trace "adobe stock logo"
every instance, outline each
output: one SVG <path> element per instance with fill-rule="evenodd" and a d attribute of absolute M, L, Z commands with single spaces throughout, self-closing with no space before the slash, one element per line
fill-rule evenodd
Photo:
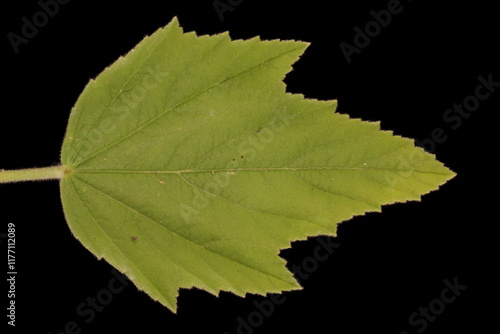
<path fill-rule="evenodd" d="M 51 18 L 55 17 L 59 13 L 60 5 L 68 4 L 71 0 L 39 0 L 38 3 L 40 10 L 32 14 L 30 18 L 23 16 L 21 19 L 22 25 L 19 33 L 8 32 L 7 37 L 16 55 L 20 50 L 20 46 L 24 44 L 28 44 L 30 40 L 36 37 L 39 32 L 39 30 L 47 25 Z"/>
<path fill-rule="evenodd" d="M 234 12 L 232 11 L 244 1 L 242 0 L 214 0 L 212 4 L 221 22 L 224 21 L 226 12 Z"/>
<path fill-rule="evenodd" d="M 443 281 L 445 288 L 441 290 L 439 297 L 434 299 L 425 307 L 419 307 L 418 311 L 411 314 L 408 320 L 409 324 L 412 326 L 411 330 L 406 331 L 402 331 L 398 334 L 423 333 L 428 328 L 429 324 L 435 321 L 439 315 L 443 313 L 448 305 L 456 301 L 457 298 L 467 289 L 467 285 L 459 284 L 457 276 L 451 281 L 447 279 Z"/>
<path fill-rule="evenodd" d="M 103 312 L 109 304 L 113 301 L 115 297 L 123 291 L 130 283 L 126 276 L 115 269 L 111 269 L 111 273 L 113 276 L 108 282 L 107 286 L 105 288 L 101 289 L 93 296 L 89 296 L 76 307 L 76 313 L 79 317 L 78 319 L 74 319 L 67 322 L 65 324 L 60 331 L 55 332 L 51 332 L 48 334 L 80 334 L 84 332 L 85 325 L 88 325 L 96 319 L 99 313 Z"/>
<path fill-rule="evenodd" d="M 399 0 L 389 0 L 386 6 L 386 9 L 382 9 L 378 11 L 372 10 L 369 12 L 373 19 L 365 24 L 363 30 L 357 26 L 354 27 L 355 34 L 353 40 L 353 45 L 343 41 L 339 45 L 340 48 L 348 64 L 352 63 L 352 58 L 354 54 L 358 54 L 370 44 L 373 38 L 376 38 L 382 31 L 382 29 L 387 27 L 391 23 L 393 16 L 400 14 L 403 11 L 404 7 Z"/>
<path fill-rule="evenodd" d="M 236 320 L 238 325 L 233 333 L 240 334 L 254 334 L 258 328 L 264 324 L 266 319 L 270 318 L 278 307 L 287 301 L 286 295 L 280 294 L 269 294 L 266 298 L 260 301 L 253 301 L 254 310 L 244 316 L 238 316 Z M 340 244 L 335 242 L 332 237 L 316 237 L 317 243 L 312 255 L 304 258 L 300 265 L 292 265 L 292 272 L 303 281 L 307 280 L 311 275 L 318 270 L 319 264 L 329 259 L 332 254 L 340 247 Z M 229 331 L 223 334 L 231 334 Z"/>
<path fill-rule="evenodd" d="M 481 104 L 493 96 L 500 86 L 500 81 L 495 81 L 493 78 L 493 73 L 490 73 L 486 76 L 480 75 L 476 78 L 478 82 L 473 93 L 464 98 L 461 103 L 454 103 L 452 107 L 446 110 L 443 114 L 442 119 L 450 129 L 456 131 L 461 127 L 464 121 L 480 108 Z M 430 153 L 435 153 L 437 144 L 443 144 L 448 138 L 448 133 L 450 130 L 442 127 L 437 127 L 432 130 L 429 137 L 420 141 L 416 139 L 415 143 L 426 150 Z"/>

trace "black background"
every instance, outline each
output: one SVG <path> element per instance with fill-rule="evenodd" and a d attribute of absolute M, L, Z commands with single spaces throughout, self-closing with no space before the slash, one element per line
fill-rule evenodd
<path fill-rule="evenodd" d="M 222 22 L 211 1 L 162 2 L 86 1 L 73 1 L 59 8 L 59 12 L 16 54 L 6 37 L 9 32 L 20 33 L 23 16 L 30 17 L 41 9 L 37 1 L 10 1 L 3 4 L 2 14 L 3 30 L 3 106 L 0 118 L 0 168 L 11 169 L 50 166 L 58 163 L 59 151 L 70 110 L 86 83 L 142 39 L 177 16 L 185 30 L 207 35 L 229 30 L 232 38 L 297 39 L 313 43 L 287 78 L 288 90 L 311 98 L 339 100 L 339 111 L 364 120 L 381 121 L 382 127 L 403 136 L 423 140 L 430 138 L 434 129 L 443 128 L 447 139 L 430 150 L 458 175 L 438 191 L 424 196 L 423 201 L 386 206 L 381 213 L 370 213 L 341 224 L 335 241 L 341 246 L 304 281 L 302 291 L 285 293 L 286 301 L 252 331 L 256 333 L 316 332 L 340 333 L 416 333 L 416 327 L 409 325 L 408 317 L 440 296 L 445 279 L 457 281 L 468 288 L 429 325 L 423 333 L 486 333 L 489 325 L 495 330 L 498 276 L 494 275 L 493 246 L 497 238 L 491 230 L 499 224 L 496 209 L 498 170 L 496 133 L 493 118 L 497 116 L 500 88 L 454 130 L 442 119 L 445 111 L 474 93 L 480 75 L 500 82 L 498 42 L 498 11 L 486 2 L 464 2 L 402 1 L 403 10 L 348 63 L 339 46 L 342 41 L 353 45 L 356 25 L 362 29 L 373 19 L 369 11 L 387 8 L 388 1 L 233 1 L 234 9 L 225 13 Z M 113 277 L 110 264 L 95 259 L 71 234 L 64 220 L 57 182 L 0 185 L 0 233 L 6 233 L 8 223 L 16 223 L 17 263 L 16 328 L 8 328 L 9 332 L 61 333 L 68 321 L 75 321 L 82 333 L 136 332 L 143 333 L 238 333 L 238 317 L 245 319 L 256 309 L 253 303 L 266 298 L 252 295 L 241 298 L 225 292 L 218 298 L 199 290 L 181 290 L 178 314 L 172 313 L 130 284 L 87 324 L 76 312 L 77 306 L 103 289 Z M 293 248 L 282 253 L 292 267 L 312 255 L 318 241 L 312 239 L 294 243 Z M 7 300 L 6 292 L 1 292 L 4 314 Z M 6 239 L 0 239 L 2 252 L 6 250 Z"/>

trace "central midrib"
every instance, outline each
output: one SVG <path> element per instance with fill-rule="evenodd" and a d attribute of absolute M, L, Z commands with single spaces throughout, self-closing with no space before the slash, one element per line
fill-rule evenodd
<path fill-rule="evenodd" d="M 196 170 L 192 169 L 180 170 L 122 170 L 100 169 L 77 169 L 72 171 L 75 173 L 94 173 L 139 174 L 176 174 L 199 173 L 235 172 L 250 171 L 266 172 L 273 171 L 318 171 L 323 170 L 327 171 L 340 170 L 340 171 L 351 170 L 386 171 L 393 172 L 410 172 L 441 175 L 446 173 L 438 173 L 431 171 L 407 170 L 399 169 L 368 167 L 253 167 L 251 168 L 207 169 L 202 169 Z"/>

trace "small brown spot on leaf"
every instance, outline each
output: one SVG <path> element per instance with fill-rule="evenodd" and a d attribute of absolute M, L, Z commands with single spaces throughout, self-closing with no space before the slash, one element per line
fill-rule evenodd
<path fill-rule="evenodd" d="M 135 236 L 131 236 L 131 240 L 134 241 L 138 240 L 137 239 L 137 237 Z"/>

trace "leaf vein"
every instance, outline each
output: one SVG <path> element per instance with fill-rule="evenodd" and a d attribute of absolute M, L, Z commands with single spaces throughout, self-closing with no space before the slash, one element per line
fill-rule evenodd
<path fill-rule="evenodd" d="M 98 192 L 112 200 L 118 203 L 129 210 L 146 219 L 163 228 L 174 236 L 196 247 L 201 248 L 211 253 L 235 263 L 239 265 L 258 272 L 267 276 L 272 277 L 276 279 L 286 283 L 292 285 L 290 282 L 286 281 L 279 277 L 261 270 L 262 269 L 252 267 L 246 264 L 240 262 L 227 256 L 216 252 L 202 246 L 173 231 L 166 226 L 161 224 L 143 213 L 120 200 L 94 187 L 83 180 L 79 179 L 79 181 Z"/>
<path fill-rule="evenodd" d="M 307 220 L 302 218 L 292 217 L 281 214 L 275 213 L 270 211 L 248 207 L 238 203 L 231 201 L 228 199 L 220 196 L 207 190 L 200 187 L 190 182 L 180 174 L 179 175 L 182 180 L 192 187 L 215 197 L 228 203 L 252 212 L 261 213 L 272 215 L 284 218 L 298 220 L 306 222 L 313 225 L 321 227 L 323 229 L 326 227 L 318 224 L 318 223 Z"/>
<path fill-rule="evenodd" d="M 220 85 L 224 82 L 233 79 L 238 76 L 253 69 L 275 60 L 289 53 L 294 52 L 302 48 L 295 48 L 297 49 L 290 50 L 279 55 L 273 57 L 249 67 L 241 71 L 227 77 L 191 95 L 169 108 L 159 114 L 126 135 L 88 156 L 82 160 L 78 163 L 74 165 L 74 169 L 75 168 L 97 155 L 107 150 L 139 132 L 169 112 L 190 101 L 200 95 Z"/>
<path fill-rule="evenodd" d="M 146 275 L 142 274 L 138 267 L 134 264 L 114 241 L 102 228 L 101 226 L 88 208 L 73 184 L 74 183 L 70 181 L 71 186 L 85 210 L 89 215 L 96 226 L 100 229 L 103 234 L 118 251 L 120 253 L 121 253 L 128 263 L 137 270 L 138 273 L 147 281 L 153 286 L 155 285 Z M 166 299 L 164 300 L 168 300 L 168 297 L 163 294 L 156 286 L 155 288 L 158 293 Z M 83 183 L 86 184 L 84 181 L 78 180 Z"/>

